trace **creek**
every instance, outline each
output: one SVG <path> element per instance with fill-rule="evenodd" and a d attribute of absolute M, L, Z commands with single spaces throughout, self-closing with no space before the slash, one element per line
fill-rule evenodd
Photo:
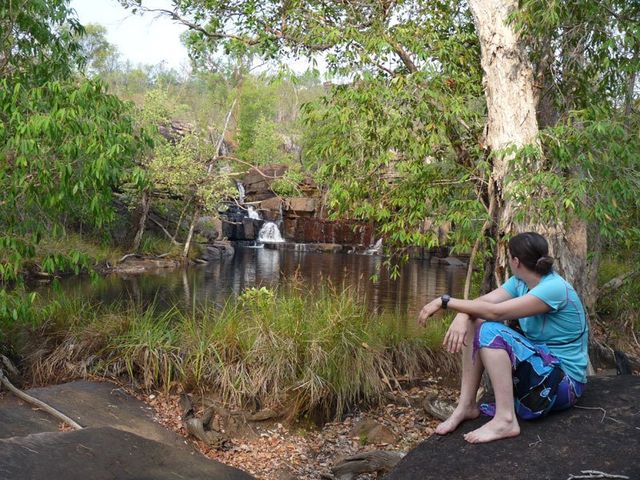
<path fill-rule="evenodd" d="M 445 293 L 460 297 L 463 288 L 466 269 L 435 264 L 423 259 L 411 259 L 402 267 L 398 278 L 392 279 L 380 256 L 340 253 L 324 253 L 243 247 L 237 248 L 234 255 L 202 265 L 176 270 L 162 269 L 135 275 L 111 275 L 93 280 L 85 276 L 74 277 L 61 281 L 58 289 L 44 288 L 39 289 L 42 296 L 53 298 L 60 293 L 107 305 L 129 300 L 145 305 L 155 302 L 158 308 L 167 308 L 173 305 L 186 309 L 201 305 L 223 304 L 229 297 L 239 294 L 247 288 L 264 286 L 272 288 L 295 276 L 303 286 L 313 287 L 325 282 L 339 288 L 347 288 L 373 312 L 392 313 L 402 318 L 415 318 L 425 302 Z"/>

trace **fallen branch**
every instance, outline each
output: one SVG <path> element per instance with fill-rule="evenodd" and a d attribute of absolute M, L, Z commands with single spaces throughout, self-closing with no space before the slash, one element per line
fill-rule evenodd
<path fill-rule="evenodd" d="M 136 253 L 130 253 L 125 255 L 118 261 L 118 263 L 122 263 L 125 260 L 132 257 L 136 257 L 140 258 L 142 256 Z"/>
<path fill-rule="evenodd" d="M 162 224 L 150 216 L 149 215 L 149 220 L 150 220 L 159 227 L 168 238 L 169 238 L 173 245 L 175 245 L 180 246 L 181 244 L 175 240 L 175 239 L 166 229 Z"/>
<path fill-rule="evenodd" d="M 535 446 L 543 442 L 539 435 L 537 435 L 537 441 L 529 443 L 529 447 Z"/>
<path fill-rule="evenodd" d="M 630 477 L 622 475 L 611 474 L 595 470 L 585 470 L 581 471 L 581 475 L 575 475 L 571 474 L 566 480 L 589 479 L 629 479 Z"/>
<path fill-rule="evenodd" d="M 599 410 L 603 412 L 603 415 L 600 421 L 601 424 L 605 419 L 606 419 L 610 420 L 616 423 L 640 430 L 640 427 L 635 427 L 617 419 L 607 415 L 607 411 L 603 408 L 601 407 L 592 407 L 576 405 L 573 408 L 589 410 Z"/>
<path fill-rule="evenodd" d="M 6 378 L 2 369 L 0 369 L 0 382 L 15 395 L 19 398 L 39 408 L 52 415 L 76 430 L 82 429 L 83 427 L 73 420 L 61 412 L 38 399 L 29 395 L 13 386 L 10 381 Z"/>

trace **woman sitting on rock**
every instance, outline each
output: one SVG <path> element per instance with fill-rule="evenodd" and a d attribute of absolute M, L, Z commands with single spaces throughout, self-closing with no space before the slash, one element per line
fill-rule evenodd
<path fill-rule="evenodd" d="M 547 241 L 538 233 L 528 232 L 514 236 L 509 243 L 510 266 L 513 276 L 499 288 L 475 300 L 463 300 L 444 295 L 425 305 L 419 315 L 419 322 L 424 326 L 428 318 L 441 309 L 451 309 L 458 312 L 446 334 L 444 341 L 445 348 L 452 354 L 462 350 L 462 382 L 458 405 L 451 416 L 436 428 L 436 433 L 443 435 L 454 431 L 463 421 L 476 418 L 482 413 L 494 418 L 481 427 L 464 435 L 469 443 L 482 443 L 519 435 L 520 429 L 516 415 L 525 420 L 537 418 L 555 410 L 561 410 L 573 406 L 582 393 L 585 384 L 588 361 L 588 330 L 583 306 L 573 287 L 552 270 L 553 259 L 549 257 Z M 482 374 L 486 367 L 495 395 L 495 404 L 477 405 L 476 398 Z M 523 334 L 499 322 L 517 319 Z"/>

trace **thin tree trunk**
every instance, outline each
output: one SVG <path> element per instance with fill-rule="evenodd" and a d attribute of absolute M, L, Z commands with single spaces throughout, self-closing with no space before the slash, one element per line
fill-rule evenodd
<path fill-rule="evenodd" d="M 633 103 L 635 91 L 635 87 L 637 79 L 637 69 L 633 69 L 628 73 L 627 85 L 627 89 L 625 97 L 624 111 L 625 119 L 625 124 L 628 128 L 631 117 L 633 110 Z M 637 63 L 638 58 L 640 54 L 640 41 L 636 41 L 632 63 L 633 64 Z"/>
<path fill-rule="evenodd" d="M 138 228 L 132 244 L 132 252 L 138 252 L 144 232 L 147 218 L 150 207 L 150 200 L 148 192 L 144 191 L 141 198 L 141 212 L 138 223 Z"/>
<path fill-rule="evenodd" d="M 148 218 L 157 226 L 158 226 L 165 235 L 170 240 L 173 245 L 180 245 L 180 243 L 176 241 L 174 236 L 172 236 L 162 224 L 151 216 Z"/>
<path fill-rule="evenodd" d="M 525 205 L 517 203 L 510 195 L 517 184 L 544 167 L 543 153 L 538 138 L 539 129 L 536 111 L 537 100 L 534 90 L 533 70 L 524 44 L 508 22 L 508 18 L 518 7 L 518 0 L 470 0 L 470 5 L 474 18 L 481 45 L 481 61 L 484 72 L 483 81 L 487 103 L 488 115 L 485 143 L 491 152 L 492 170 L 488 191 L 490 201 L 496 201 L 494 235 L 495 243 L 493 275 L 497 286 L 509 276 L 507 245 L 508 238 L 514 234 L 528 230 L 536 231 L 546 236 L 550 243 L 551 255 L 557 259 L 556 269 L 582 294 L 586 262 L 586 225 L 577 219 L 566 225 L 558 220 L 552 224 L 536 221 L 533 210 Z M 539 150 L 537 155 L 526 167 L 515 170 L 512 164 L 515 153 L 512 149 L 526 146 Z M 519 224 L 515 222 L 514 215 L 525 210 L 525 220 Z"/>
<path fill-rule="evenodd" d="M 187 259 L 190 249 L 192 240 L 195 227 L 199 214 L 199 209 L 200 208 L 196 207 L 193 215 L 188 234 L 185 243 L 183 253 L 183 257 Z"/>
<path fill-rule="evenodd" d="M 220 154 L 220 150 L 223 144 L 224 140 L 224 136 L 228 126 L 233 111 L 237 102 L 237 96 L 233 101 L 231 106 L 227 114 L 223 128 L 219 139 L 216 145 L 215 154 L 217 158 Z M 208 167 L 208 174 L 211 174 L 214 163 L 212 160 Z"/>
<path fill-rule="evenodd" d="M 190 200 L 186 202 L 182 210 L 181 211 L 179 218 L 177 222 L 173 238 L 178 238 L 178 234 L 182 223 L 182 220 L 191 201 L 191 198 Z"/>
<path fill-rule="evenodd" d="M 497 283 L 503 282 L 509 273 L 506 243 L 507 238 L 522 229 L 523 225 L 515 225 L 514 213 L 523 206 L 514 204 L 509 195 L 518 178 L 507 181 L 507 173 L 512 177 L 514 172 L 509 166 L 515 154 L 510 149 L 533 145 L 540 150 L 537 138 L 538 128 L 536 113 L 536 101 L 533 89 L 533 71 L 524 46 L 509 23 L 508 18 L 518 6 L 518 0 L 471 0 L 470 3 L 481 45 L 481 62 L 484 72 L 483 82 L 488 110 L 488 120 L 485 137 L 485 144 L 491 151 L 492 171 L 489 183 L 488 194 L 491 202 L 496 202 L 495 217 L 496 239 L 494 276 Z M 535 171 L 540 165 L 530 165 Z"/>

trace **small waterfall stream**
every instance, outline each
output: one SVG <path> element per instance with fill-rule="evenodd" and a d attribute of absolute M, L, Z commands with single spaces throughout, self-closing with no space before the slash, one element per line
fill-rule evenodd
<path fill-rule="evenodd" d="M 258 242 L 265 243 L 282 243 L 285 241 L 282 237 L 279 229 L 276 223 L 272 222 L 266 222 L 262 227 L 259 232 L 258 237 Z"/>
<path fill-rule="evenodd" d="M 367 255 L 378 255 L 382 253 L 382 244 L 383 240 L 381 237 L 375 244 L 374 246 L 366 250 L 365 253 Z"/>
<path fill-rule="evenodd" d="M 241 181 L 236 181 L 236 185 L 238 190 L 238 195 L 239 193 L 238 203 L 243 204 L 245 200 L 245 190 L 244 185 Z"/>
<path fill-rule="evenodd" d="M 257 212 L 253 206 L 248 206 L 247 208 L 247 212 L 248 218 L 257 220 L 261 220 L 262 219 L 258 211 Z"/>

